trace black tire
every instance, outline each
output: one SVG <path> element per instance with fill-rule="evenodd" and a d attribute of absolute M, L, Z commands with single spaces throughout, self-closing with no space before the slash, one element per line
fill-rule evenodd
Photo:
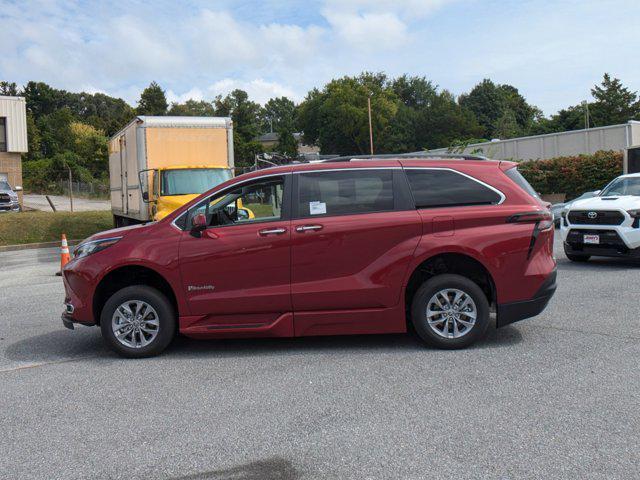
<path fill-rule="evenodd" d="M 160 354 L 171 342 L 175 335 L 177 321 L 173 306 L 162 292 L 144 285 L 134 285 L 119 290 L 108 299 L 101 313 L 101 330 L 103 338 L 109 347 L 121 355 L 130 358 L 137 358 L 148 357 Z M 137 348 L 126 346 L 117 339 L 112 328 L 112 318 L 116 308 L 126 302 L 136 300 L 146 302 L 157 312 L 158 320 L 158 332 L 151 342 L 147 345 Z"/>
<path fill-rule="evenodd" d="M 590 255 L 585 255 L 573 254 L 567 253 L 566 248 L 565 250 L 565 254 L 568 259 L 573 262 L 586 262 L 590 259 Z"/>
<path fill-rule="evenodd" d="M 489 322 L 489 303 L 485 294 L 479 286 L 471 280 L 463 276 L 454 274 L 443 274 L 434 277 L 425 282 L 416 292 L 412 300 L 411 315 L 412 324 L 420 337 L 428 344 L 435 347 L 445 349 L 457 349 L 469 346 L 484 336 Z M 434 331 L 428 324 L 426 311 L 430 300 L 436 293 L 445 289 L 457 289 L 467 294 L 475 303 L 477 314 L 475 323 L 467 333 L 457 338 L 445 338 Z"/>

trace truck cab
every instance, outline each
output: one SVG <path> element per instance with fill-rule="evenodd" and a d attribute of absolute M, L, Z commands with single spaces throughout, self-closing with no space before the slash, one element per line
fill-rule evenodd
<path fill-rule="evenodd" d="M 141 172 L 141 180 L 143 201 L 149 205 L 149 216 L 155 221 L 162 219 L 177 209 L 211 188 L 232 178 L 234 172 L 229 168 L 212 168 L 205 166 L 189 166 L 179 165 L 165 168 L 161 168 L 147 171 L 147 181 L 143 179 L 145 171 Z"/>

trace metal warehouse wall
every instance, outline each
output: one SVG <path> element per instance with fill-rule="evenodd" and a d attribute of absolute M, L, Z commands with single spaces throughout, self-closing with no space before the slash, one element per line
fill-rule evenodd
<path fill-rule="evenodd" d="M 26 103 L 23 97 L 0 96 L 0 117 L 7 118 L 6 132 L 7 138 L 7 152 L 24 153 L 28 151 L 26 117 Z"/>
<path fill-rule="evenodd" d="M 484 155 L 490 158 L 501 160 L 515 159 L 520 160 L 548 159 L 553 157 L 595 153 L 600 150 L 617 150 L 621 151 L 630 146 L 640 145 L 640 121 L 630 121 L 624 124 L 558 133 L 473 144 L 466 147 L 463 153 L 470 154 L 474 153 Z M 447 147 L 429 151 L 436 153 L 446 153 Z"/>

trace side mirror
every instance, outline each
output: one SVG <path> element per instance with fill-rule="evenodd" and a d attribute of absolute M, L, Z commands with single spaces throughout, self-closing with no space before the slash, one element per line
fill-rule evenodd
<path fill-rule="evenodd" d="M 237 209 L 237 219 L 240 220 L 249 220 L 250 218 L 249 210 L 244 208 L 241 208 Z"/>
<path fill-rule="evenodd" d="M 24 189 L 20 186 L 15 186 L 14 190 L 15 192 L 19 192 L 23 190 Z"/>
<path fill-rule="evenodd" d="M 200 232 L 206 229 L 207 225 L 206 215 L 202 213 L 200 213 L 195 215 L 192 219 L 192 223 L 191 227 L 193 232 Z"/>

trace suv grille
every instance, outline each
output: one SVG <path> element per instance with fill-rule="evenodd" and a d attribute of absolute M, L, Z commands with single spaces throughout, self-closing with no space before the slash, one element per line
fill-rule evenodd
<path fill-rule="evenodd" d="M 4 193 L 0 193 L 0 203 L 10 203 L 10 198 L 8 194 Z"/>
<path fill-rule="evenodd" d="M 575 225 L 618 225 L 622 224 L 625 218 L 621 212 L 617 211 L 592 211 L 586 210 L 584 211 L 571 211 L 568 216 L 569 222 Z"/>

